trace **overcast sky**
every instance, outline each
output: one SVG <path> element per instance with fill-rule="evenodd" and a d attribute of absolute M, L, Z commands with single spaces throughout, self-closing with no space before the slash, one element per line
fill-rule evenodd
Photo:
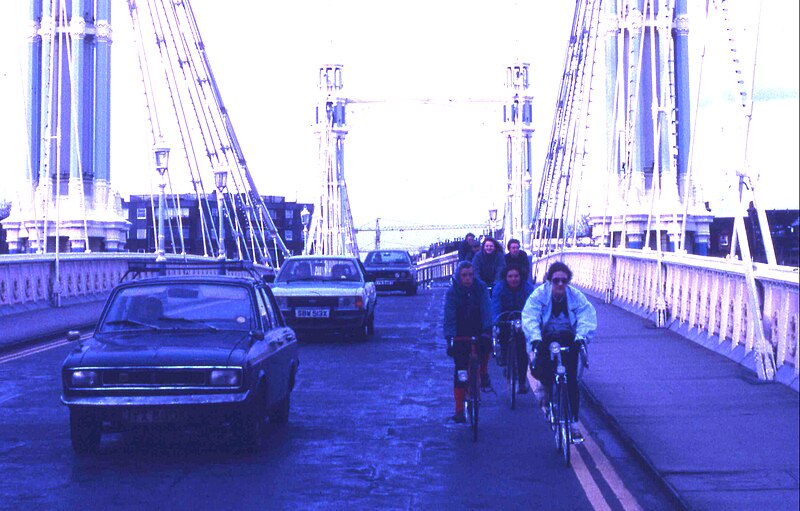
<path fill-rule="evenodd" d="M 373 226 L 377 217 L 387 224 L 456 223 L 483 223 L 492 204 L 502 208 L 505 185 L 505 146 L 501 135 L 502 105 L 457 102 L 450 106 L 397 102 L 397 98 L 481 98 L 503 94 L 504 67 L 518 59 L 530 62 L 534 103 L 534 168 L 540 170 L 549 136 L 574 5 L 566 1 L 493 1 L 408 0 L 403 2 L 349 1 L 266 2 L 251 0 L 194 0 L 192 4 L 222 95 L 260 192 L 310 202 L 319 194 L 316 139 L 312 129 L 319 64 L 334 62 L 344 64 L 345 97 L 386 102 L 348 105 L 348 134 L 345 146 L 345 172 L 356 226 Z M 750 163 L 760 178 L 758 187 L 775 207 L 798 207 L 798 6 L 796 0 L 764 1 L 756 77 L 757 99 L 751 130 Z M 139 73 L 125 0 L 112 0 L 112 185 L 125 195 L 153 190 Z M 721 66 L 725 52 L 717 48 L 716 66 L 706 63 L 703 68 L 702 111 L 698 127 L 705 134 L 695 148 L 696 168 L 705 193 L 715 206 L 732 197 L 730 170 L 738 164 L 730 148 L 731 127 L 742 118 L 731 98 L 728 70 Z M 25 67 L 24 22 L 27 1 L 16 0 L 0 21 L 0 111 L 2 118 L 0 142 L 5 184 L 24 174 L 24 114 L 20 74 Z M 752 23 L 739 44 L 752 55 L 757 2 L 736 1 L 733 13 Z M 382 241 L 415 245 L 420 236 L 385 234 Z M 698 12 L 693 12 L 692 39 L 694 55 L 700 54 Z M 426 233 L 421 238 L 428 241 L 463 233 Z M 696 85 L 699 69 L 696 56 L 690 73 Z M 11 186 L 2 185 L 0 196 L 13 197 Z"/>

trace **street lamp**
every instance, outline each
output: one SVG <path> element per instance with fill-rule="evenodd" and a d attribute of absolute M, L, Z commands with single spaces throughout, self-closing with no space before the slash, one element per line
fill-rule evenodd
<path fill-rule="evenodd" d="M 495 208 L 491 208 L 493 209 L 489 209 L 489 215 L 490 233 L 490 237 L 494 238 L 494 228 L 495 222 L 497 218 L 497 209 Z"/>
<path fill-rule="evenodd" d="M 170 148 L 165 145 L 163 141 L 159 141 L 153 148 L 154 157 L 156 169 L 160 176 L 159 189 L 160 187 L 159 202 L 158 227 L 157 252 L 156 262 L 162 262 L 166 261 L 165 252 L 165 240 L 164 225 L 165 207 L 166 203 L 165 198 L 165 187 L 166 185 L 165 174 L 168 168 L 168 164 Z"/>
<path fill-rule="evenodd" d="M 301 222 L 304 228 L 303 233 L 303 253 L 305 253 L 308 239 L 308 232 L 309 234 L 308 228 L 310 223 L 311 215 L 306 206 L 304 205 L 300 215 Z"/>
<path fill-rule="evenodd" d="M 228 171 L 225 169 L 214 171 L 215 179 L 215 183 L 217 190 L 217 201 L 219 220 L 219 229 L 218 248 L 219 246 L 218 259 L 221 261 L 226 259 L 225 238 L 225 230 L 223 208 L 223 192 L 226 187 L 227 177 Z"/>

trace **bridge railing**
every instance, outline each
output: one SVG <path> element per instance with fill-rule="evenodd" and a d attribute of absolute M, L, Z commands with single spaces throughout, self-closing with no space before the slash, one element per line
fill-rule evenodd
<path fill-rule="evenodd" d="M 0 256 L 0 315 L 23 311 L 58 306 L 64 303 L 98 300 L 103 300 L 116 285 L 123 280 L 132 264 L 154 263 L 154 254 L 112 253 L 95 254 L 62 254 L 56 259 L 55 254 Z M 199 256 L 167 256 L 167 274 L 218 274 L 219 266 L 214 266 L 214 260 Z M 183 267 L 176 267 L 174 263 L 190 263 Z M 206 263 L 192 267 L 191 263 Z M 238 274 L 235 270 L 229 274 Z"/>
<path fill-rule="evenodd" d="M 417 280 L 418 284 L 429 285 L 434 282 L 441 281 L 447 281 L 455 273 L 455 269 L 457 265 L 457 252 L 451 252 L 443 255 L 418 261 L 416 266 L 417 272 Z"/>
<path fill-rule="evenodd" d="M 719 344 L 729 340 L 732 350 L 741 345 L 747 354 L 755 349 L 756 336 L 755 311 L 749 311 L 746 283 L 746 269 L 742 261 L 671 253 L 665 253 L 660 263 L 656 252 L 636 250 L 616 250 L 612 252 L 601 249 L 585 248 L 556 253 L 534 260 L 532 274 L 541 281 L 550 263 L 561 259 L 575 271 L 573 280 L 575 284 L 605 298 L 606 302 L 624 306 L 646 313 L 656 313 L 661 299 L 667 313 L 667 320 L 716 339 Z M 800 322 L 798 315 L 800 287 L 797 268 L 768 266 L 756 263 L 754 269 L 764 335 L 772 350 L 777 368 L 787 365 L 793 368 L 794 376 L 798 376 L 798 326 Z"/>

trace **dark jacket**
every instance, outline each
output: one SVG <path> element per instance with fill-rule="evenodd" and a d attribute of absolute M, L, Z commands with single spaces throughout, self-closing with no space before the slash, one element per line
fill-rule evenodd
<path fill-rule="evenodd" d="M 472 286 L 468 288 L 455 281 L 448 290 L 445 297 L 444 320 L 443 330 L 445 338 L 459 336 L 476 336 L 490 333 L 492 324 L 488 289 L 481 281 L 475 279 Z"/>
<path fill-rule="evenodd" d="M 493 286 L 495 282 L 501 278 L 502 271 L 505 266 L 505 259 L 504 254 L 500 251 L 495 250 L 491 255 L 486 254 L 482 249 L 476 254 L 472 260 L 475 276 L 484 282 L 488 286 Z"/>
<path fill-rule="evenodd" d="M 459 245 L 458 250 L 458 261 L 466 260 L 467 261 L 471 261 L 473 256 L 472 247 L 468 240 L 464 239 Z"/>
<path fill-rule="evenodd" d="M 496 322 L 501 313 L 509 311 L 522 311 L 528 298 L 535 288 L 530 282 L 523 280 L 517 289 L 513 290 L 507 286 L 506 282 L 500 281 L 494 288 L 491 300 L 492 322 Z"/>
<path fill-rule="evenodd" d="M 531 261 L 526 251 L 520 250 L 516 258 L 509 253 L 505 253 L 505 262 L 506 266 L 514 265 L 520 268 L 521 274 L 522 281 L 529 281 L 531 266 Z"/>

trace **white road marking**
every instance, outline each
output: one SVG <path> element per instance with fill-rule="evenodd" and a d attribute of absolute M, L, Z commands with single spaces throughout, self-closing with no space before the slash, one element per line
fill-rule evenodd
<path fill-rule="evenodd" d="M 0 364 L 9 362 L 42 352 L 50 350 L 73 342 L 65 339 L 59 339 L 46 344 L 36 345 L 17 352 L 16 352 L 0 357 Z M 81 341 L 89 337 L 92 334 L 84 334 L 80 339 Z"/>

